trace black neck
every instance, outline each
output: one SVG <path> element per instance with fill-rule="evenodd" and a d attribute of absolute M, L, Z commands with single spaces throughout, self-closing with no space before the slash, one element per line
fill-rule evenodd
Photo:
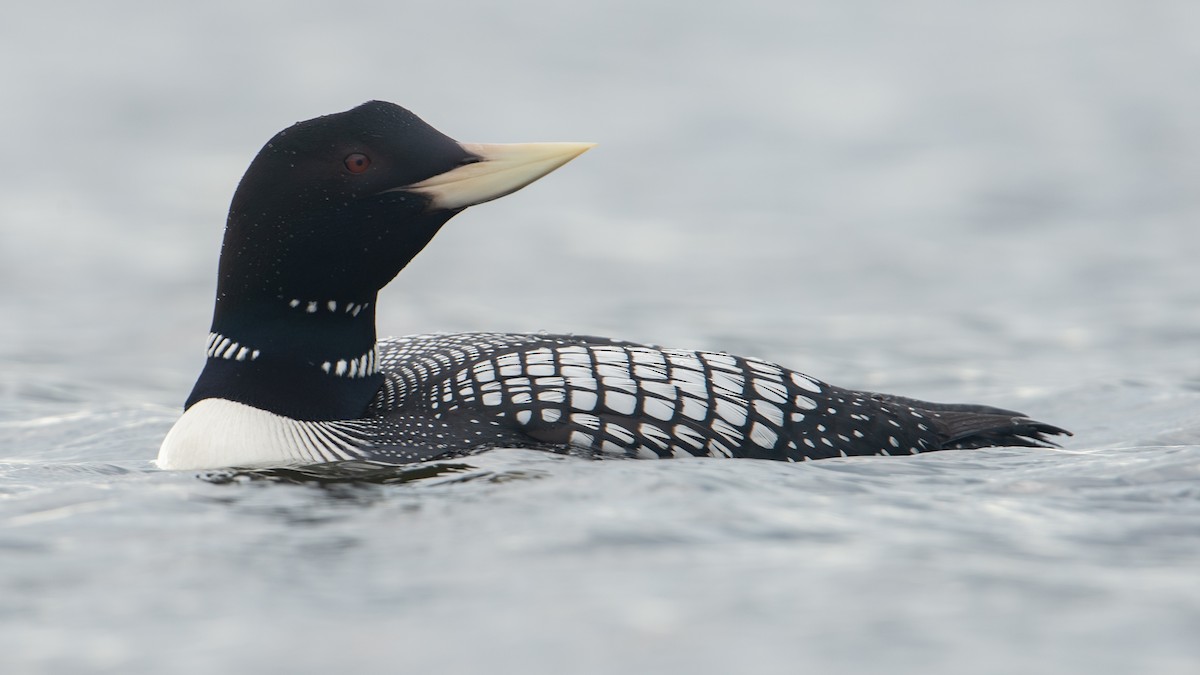
<path fill-rule="evenodd" d="M 339 181 L 294 185 L 280 178 L 303 170 L 308 164 L 294 162 L 290 155 L 278 161 L 269 143 L 242 180 L 231 206 L 220 258 L 217 295 L 212 331 L 224 348 L 209 347 L 209 358 L 187 402 L 188 407 L 208 397 L 234 401 L 296 419 L 316 420 L 361 418 L 384 378 L 363 365 L 374 363 L 376 294 L 418 253 L 457 210 L 428 211 L 426 198 L 395 190 L 363 194 L 346 191 Z M 272 170 L 255 170 L 259 163 Z"/>
<path fill-rule="evenodd" d="M 361 417 L 382 383 L 383 376 L 373 373 L 375 341 L 375 298 L 303 298 L 281 297 L 248 299 L 242 294 L 219 292 L 208 350 L 209 358 L 187 402 L 186 408 L 205 398 L 219 398 L 239 402 L 291 418 L 309 420 L 350 419 Z"/>

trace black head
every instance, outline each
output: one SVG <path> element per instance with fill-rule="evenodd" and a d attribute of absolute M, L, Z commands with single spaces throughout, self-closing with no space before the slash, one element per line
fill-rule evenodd
<path fill-rule="evenodd" d="M 364 299 L 373 296 L 411 260 L 449 218 L 465 207 L 508 194 L 540 178 L 592 146 L 587 143 L 545 143 L 504 145 L 460 144 L 398 105 L 374 100 L 344 112 L 298 123 L 274 136 L 251 163 L 233 198 L 223 247 L 220 280 L 226 296 Z"/>
<path fill-rule="evenodd" d="M 233 198 L 222 252 L 221 281 L 224 292 L 257 297 L 336 298 L 348 301 L 370 298 L 397 273 L 456 211 L 429 209 L 429 198 L 399 189 L 479 159 L 404 108 L 375 100 L 348 111 L 297 123 L 273 137 L 252 161 Z"/>
<path fill-rule="evenodd" d="M 374 297 L 430 240 L 447 220 L 464 208 L 508 194 L 540 178 L 586 150 L 591 144 L 462 145 L 395 104 L 373 101 L 348 111 L 298 123 L 274 136 L 251 162 L 232 200 L 223 244 L 208 361 L 187 405 L 215 396 L 302 419 L 339 419 L 361 413 L 381 379 L 374 370 Z"/>

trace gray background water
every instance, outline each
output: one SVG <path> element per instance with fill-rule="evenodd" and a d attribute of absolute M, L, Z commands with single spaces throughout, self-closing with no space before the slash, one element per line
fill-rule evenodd
<path fill-rule="evenodd" d="M 515 3 L 33 3 L 7 10 L 0 29 L 0 662 L 2 672 L 189 672 L 1200 673 L 1200 41 L 1197 3 L 1084 0 L 668 3 L 664 2 Z M 381 334 L 492 329 L 585 332 L 764 356 L 845 386 L 1014 407 L 1077 431 L 1061 451 L 1007 449 L 788 465 L 753 461 L 589 462 L 514 449 L 472 459 L 470 471 L 401 485 L 314 487 L 255 482 L 220 485 L 148 465 L 201 365 L 224 209 L 243 168 L 265 140 L 290 122 L 347 108 L 373 97 L 401 103 L 464 141 L 593 140 L 601 146 L 529 190 L 460 215 L 380 298 Z"/>

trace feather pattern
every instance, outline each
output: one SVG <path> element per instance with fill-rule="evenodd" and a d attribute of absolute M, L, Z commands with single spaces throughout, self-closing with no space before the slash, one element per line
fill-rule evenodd
<path fill-rule="evenodd" d="M 1046 435 L 1062 432 L 1055 427 L 1030 420 L 1019 413 L 981 406 L 954 406 L 838 388 L 765 361 L 716 352 L 668 349 L 592 336 L 472 333 L 396 337 L 379 342 L 379 363 L 386 380 L 368 410 L 369 440 L 359 451 L 365 458 L 386 459 L 461 454 L 499 445 L 582 451 L 599 456 L 662 458 L 685 456 L 742 457 L 796 461 L 840 456 L 910 454 L 946 448 L 1002 444 L 1034 446 L 1049 445 Z"/>

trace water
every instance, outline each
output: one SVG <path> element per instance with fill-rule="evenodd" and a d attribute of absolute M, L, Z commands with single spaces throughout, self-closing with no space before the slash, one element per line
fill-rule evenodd
<path fill-rule="evenodd" d="M 649 672 L 1194 673 L 1200 660 L 1200 282 L 1200 132 L 1200 59 L 1193 2 L 850 3 L 542 3 L 435 6 L 223 3 L 151 9 L 136 3 L 22 7 L 0 26 L 4 89 L 0 209 L 0 660 L 3 672 Z M 751 461 L 591 462 L 519 450 L 501 450 L 384 484 L 154 471 L 149 462 L 202 364 L 223 214 L 240 173 L 265 139 L 288 123 L 372 99 L 396 100 L 462 141 L 589 140 L 601 146 L 528 190 L 460 215 L 380 299 L 382 334 L 468 329 L 572 331 L 767 357 L 838 384 L 913 396 L 1015 407 L 1077 432 L 1062 450 L 996 450 L 790 464 Z"/>

